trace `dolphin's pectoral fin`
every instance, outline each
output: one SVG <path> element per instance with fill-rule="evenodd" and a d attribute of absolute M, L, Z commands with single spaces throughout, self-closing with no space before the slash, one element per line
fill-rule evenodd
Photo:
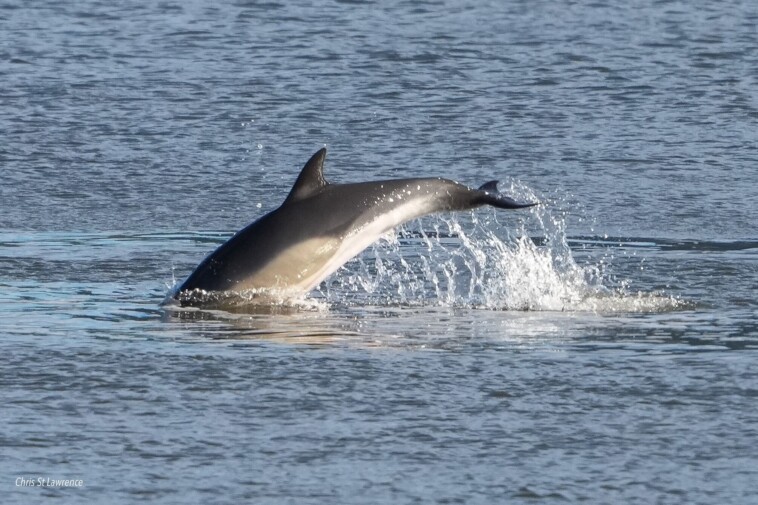
<path fill-rule="evenodd" d="M 316 193 L 328 185 L 323 175 L 323 166 L 326 154 L 326 149 L 322 148 L 313 155 L 305 165 L 289 194 L 285 201 L 285 204 L 306 198 Z"/>
<path fill-rule="evenodd" d="M 499 208 L 508 209 L 516 209 L 532 207 L 539 204 L 539 202 L 521 203 L 516 201 L 509 197 L 500 194 L 497 187 L 498 181 L 494 180 L 482 185 L 478 190 L 479 194 L 478 202 Z"/>

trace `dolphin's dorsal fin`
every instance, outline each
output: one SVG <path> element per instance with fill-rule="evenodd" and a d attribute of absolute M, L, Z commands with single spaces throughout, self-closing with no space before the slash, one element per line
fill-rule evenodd
<path fill-rule="evenodd" d="M 326 149 L 322 148 L 313 155 L 305 165 L 284 203 L 296 201 L 309 197 L 328 185 L 323 175 L 323 165 L 326 154 Z"/>

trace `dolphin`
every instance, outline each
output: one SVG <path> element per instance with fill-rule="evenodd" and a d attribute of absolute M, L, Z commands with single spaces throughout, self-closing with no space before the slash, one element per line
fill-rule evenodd
<path fill-rule="evenodd" d="M 274 293 L 286 297 L 297 297 L 305 294 L 388 231 L 412 219 L 437 212 L 465 210 L 487 205 L 505 209 L 516 209 L 530 207 L 538 203 L 520 203 L 498 193 L 496 181 L 489 181 L 476 190 L 444 178 L 414 178 L 342 184 L 327 183 L 322 173 L 327 149 L 321 148 L 305 165 L 283 204 L 238 232 L 203 260 L 172 296 L 184 304 L 191 304 L 195 296 L 214 292 L 235 292 Z"/>

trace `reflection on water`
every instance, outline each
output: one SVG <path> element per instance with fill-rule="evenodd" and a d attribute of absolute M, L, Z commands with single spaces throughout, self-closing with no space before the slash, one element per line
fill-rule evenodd
<path fill-rule="evenodd" d="M 727 320 L 687 310 L 652 313 L 608 313 L 536 311 L 501 311 L 463 307 L 415 306 L 385 306 L 333 307 L 328 310 L 314 311 L 289 310 L 282 312 L 279 308 L 259 309 L 257 313 L 241 312 L 236 313 L 223 310 L 165 308 L 161 320 L 175 326 L 168 333 L 176 333 L 175 338 L 232 342 L 259 341 L 293 345 L 445 349 L 505 347 L 550 348 L 571 346 L 602 345 L 609 349 L 615 347 L 663 345 L 684 349 L 691 347 L 700 349 L 710 346 L 733 349 L 758 348 L 758 344 L 753 337 L 758 329 L 752 321 L 752 313 L 746 312 L 743 320 Z"/>

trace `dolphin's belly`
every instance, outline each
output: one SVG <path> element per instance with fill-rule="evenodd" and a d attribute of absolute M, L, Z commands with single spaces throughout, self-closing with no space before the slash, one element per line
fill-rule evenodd
<path fill-rule="evenodd" d="M 345 232 L 343 236 L 323 237 L 306 241 L 294 248 L 304 253 L 299 258 L 306 258 L 313 249 L 317 248 L 317 252 L 313 254 L 308 269 L 295 279 L 298 283 L 295 289 L 304 292 L 309 291 L 351 259 L 359 254 L 386 233 L 401 224 L 409 220 L 429 213 L 432 209 L 431 201 L 427 194 L 413 199 L 408 199 L 402 204 L 374 213 L 360 225 L 352 227 Z M 316 240 L 323 240 L 325 243 L 311 243 Z"/>
<path fill-rule="evenodd" d="M 234 287 L 235 292 L 250 289 L 260 290 L 303 291 L 317 284 L 321 281 L 322 272 L 329 267 L 341 245 L 340 237 L 326 236 L 310 238 L 297 243 L 277 254 L 272 260 L 244 279 L 240 280 Z"/>

